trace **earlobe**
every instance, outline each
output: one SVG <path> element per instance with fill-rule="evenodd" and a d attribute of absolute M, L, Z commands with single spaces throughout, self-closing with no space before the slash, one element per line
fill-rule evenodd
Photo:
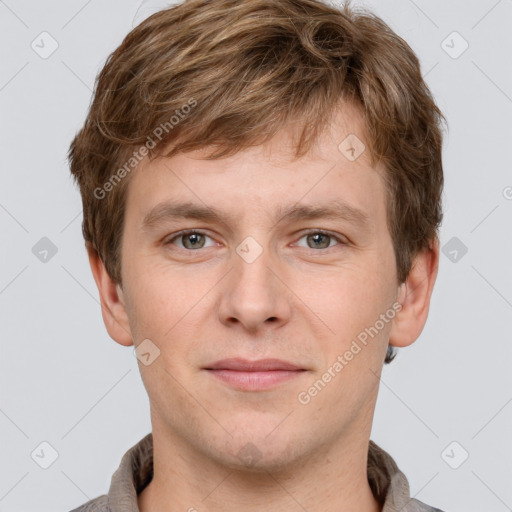
<path fill-rule="evenodd" d="M 98 288 L 100 298 L 102 315 L 105 326 L 111 338 L 118 343 L 125 346 L 129 346 L 133 345 L 133 340 L 129 324 L 128 316 L 126 311 L 125 302 L 121 287 L 115 283 L 108 274 L 104 264 L 95 249 L 87 247 L 90 264 L 94 279 Z"/>
<path fill-rule="evenodd" d="M 394 318 L 390 334 L 389 344 L 398 347 L 404 347 L 412 344 L 420 335 L 427 320 L 432 292 L 437 275 L 439 259 L 439 242 L 437 239 L 431 243 L 430 247 L 421 251 L 414 259 L 411 270 L 406 280 L 400 287 L 397 300 L 402 305 L 401 309 Z"/>

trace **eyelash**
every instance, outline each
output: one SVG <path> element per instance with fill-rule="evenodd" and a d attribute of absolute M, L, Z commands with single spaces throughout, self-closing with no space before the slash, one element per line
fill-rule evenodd
<path fill-rule="evenodd" d="M 348 245 L 349 242 L 327 231 L 320 229 L 313 229 L 303 232 L 299 240 L 309 235 L 313 234 L 317 234 L 326 235 L 338 242 L 339 243 L 335 245 Z M 188 229 L 179 232 L 175 234 L 169 239 L 165 243 L 165 245 L 170 245 L 176 240 L 184 236 L 191 234 L 199 234 L 207 237 L 212 238 L 211 236 L 204 232 L 200 230 L 196 229 Z M 332 247 L 322 248 L 324 249 L 305 248 L 315 252 L 327 251 L 328 249 L 332 249 Z M 177 248 L 188 252 L 195 252 L 201 249 L 183 249 L 179 247 Z"/>

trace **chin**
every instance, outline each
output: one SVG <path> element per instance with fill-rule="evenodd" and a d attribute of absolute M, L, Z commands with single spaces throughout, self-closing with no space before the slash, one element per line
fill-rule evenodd
<path fill-rule="evenodd" d="M 250 431 L 240 432 L 227 439 L 223 453 L 216 452 L 216 457 L 221 463 L 234 470 L 248 471 L 256 473 L 261 472 L 277 472 L 291 468 L 305 454 L 298 452 L 297 447 L 305 445 L 299 441 L 293 441 L 294 436 L 288 431 L 284 430 L 278 435 L 275 431 L 269 436 L 270 429 L 265 434 L 255 433 Z"/>

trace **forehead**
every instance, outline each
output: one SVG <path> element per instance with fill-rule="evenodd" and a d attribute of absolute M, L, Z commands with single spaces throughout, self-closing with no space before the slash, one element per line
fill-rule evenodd
<path fill-rule="evenodd" d="M 298 159 L 294 158 L 296 132 L 291 126 L 283 130 L 265 144 L 248 148 L 228 157 L 210 160 L 205 158 L 213 148 L 203 148 L 168 158 L 162 157 L 152 161 L 144 160 L 133 173 L 127 196 L 127 216 L 136 217 L 140 229 L 148 228 L 164 217 L 186 217 L 227 223 L 245 218 L 249 214 L 264 211 L 273 223 L 280 218 L 296 219 L 307 217 L 312 218 L 339 214 L 363 225 L 385 215 L 385 194 L 382 169 L 371 167 L 362 117 L 358 109 L 348 104 L 334 114 L 328 126 L 307 154 Z"/>

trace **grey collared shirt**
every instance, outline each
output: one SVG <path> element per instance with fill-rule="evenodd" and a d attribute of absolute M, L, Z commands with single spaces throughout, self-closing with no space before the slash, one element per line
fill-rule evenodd
<path fill-rule="evenodd" d="M 153 476 L 153 441 L 151 432 L 126 452 L 122 459 L 119 467 L 112 477 L 109 492 L 82 505 L 70 512 L 140 512 L 137 501 L 137 496 L 149 483 Z M 398 468 L 393 458 L 370 439 L 367 471 L 369 484 L 375 497 L 382 505 L 382 512 L 443 512 L 439 509 L 434 508 L 410 497 L 409 485 L 406 477 Z"/>

